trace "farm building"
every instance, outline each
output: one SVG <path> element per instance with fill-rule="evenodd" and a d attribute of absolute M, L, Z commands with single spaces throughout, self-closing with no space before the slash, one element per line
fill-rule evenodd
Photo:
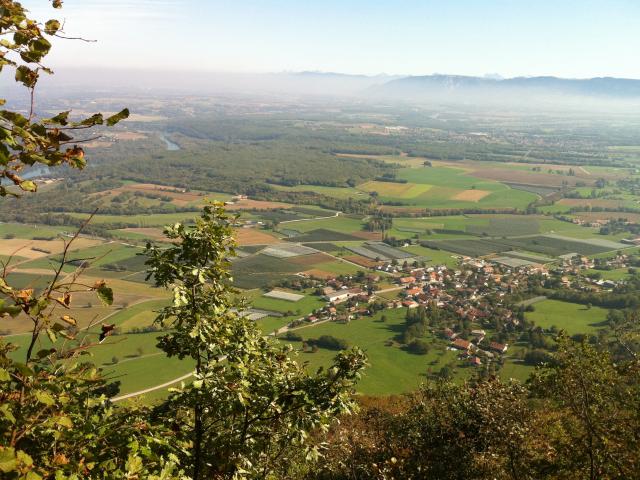
<path fill-rule="evenodd" d="M 489 346 L 490 350 L 500 353 L 504 353 L 508 350 L 508 346 L 507 344 L 503 344 L 496 342 L 491 342 Z"/>
<path fill-rule="evenodd" d="M 350 298 L 360 295 L 362 292 L 362 290 L 358 288 L 346 290 L 339 290 L 329 294 L 325 296 L 325 299 L 331 303 L 339 303 L 345 301 Z"/>
<path fill-rule="evenodd" d="M 452 347 L 461 350 L 468 351 L 471 347 L 471 342 L 468 341 L 463 339 L 457 338 L 452 342 Z"/>

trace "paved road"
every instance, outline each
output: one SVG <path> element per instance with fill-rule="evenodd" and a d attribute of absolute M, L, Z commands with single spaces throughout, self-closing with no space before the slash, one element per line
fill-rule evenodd
<path fill-rule="evenodd" d="M 342 212 L 338 211 L 333 216 L 317 217 L 312 218 L 298 219 L 279 222 L 279 224 L 283 224 L 297 222 L 312 221 L 326 219 L 334 218 L 339 216 Z"/>
<path fill-rule="evenodd" d="M 189 373 L 177 378 L 159 385 L 154 386 L 149 388 L 115 397 L 111 399 L 111 402 L 118 402 L 127 399 L 131 398 L 165 388 L 182 381 L 193 376 L 195 372 L 191 372 Z"/>

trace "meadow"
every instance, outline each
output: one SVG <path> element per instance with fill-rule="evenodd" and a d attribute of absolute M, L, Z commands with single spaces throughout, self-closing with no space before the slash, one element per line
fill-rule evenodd
<path fill-rule="evenodd" d="M 554 300 L 545 300 L 540 302 L 535 303 L 533 312 L 527 312 L 526 315 L 527 320 L 531 321 L 537 326 L 547 329 L 554 327 L 565 330 L 570 335 L 581 333 L 594 333 L 600 328 L 605 327 L 608 310 L 594 306 L 590 308 L 584 305 Z"/>

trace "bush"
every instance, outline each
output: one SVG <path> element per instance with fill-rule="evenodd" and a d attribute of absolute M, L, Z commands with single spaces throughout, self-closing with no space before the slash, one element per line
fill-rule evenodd
<path fill-rule="evenodd" d="M 524 359 L 525 364 L 535 366 L 537 366 L 545 363 L 549 363 L 552 359 L 551 355 L 547 352 L 543 350 L 537 349 L 533 349 L 535 350 L 530 350 L 525 354 Z"/>
<path fill-rule="evenodd" d="M 410 352 L 415 354 L 424 355 L 428 353 L 429 349 L 429 345 L 424 341 L 418 339 L 414 339 L 407 347 Z"/>
<path fill-rule="evenodd" d="M 303 341 L 302 336 L 299 335 L 294 332 L 288 331 L 284 337 L 286 340 L 293 341 Z"/>
<path fill-rule="evenodd" d="M 343 339 L 340 339 L 330 335 L 323 335 L 316 339 L 308 339 L 307 342 L 311 347 L 315 345 L 321 348 L 324 348 L 332 350 L 343 350 L 348 349 L 349 345 L 347 341 Z"/>

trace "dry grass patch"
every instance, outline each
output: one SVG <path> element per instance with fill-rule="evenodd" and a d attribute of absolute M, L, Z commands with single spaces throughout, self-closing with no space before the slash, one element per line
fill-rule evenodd
<path fill-rule="evenodd" d="M 471 175 L 479 178 L 497 181 L 499 182 L 550 187 L 562 187 L 564 182 L 566 182 L 573 187 L 579 181 L 583 181 L 589 184 L 594 184 L 595 178 L 580 178 L 576 176 L 569 176 L 521 170 L 493 167 L 495 168 L 485 168 L 474 170 Z"/>
<path fill-rule="evenodd" d="M 14 239 L 2 239 L 0 242 L 0 254 L 5 256 L 16 255 L 31 260 L 41 258 L 53 254 L 57 254 L 62 252 L 65 244 L 62 239 L 50 240 L 31 240 L 16 238 Z M 104 243 L 100 240 L 89 239 L 80 237 L 75 240 L 69 250 L 79 250 Z"/>
<path fill-rule="evenodd" d="M 375 260 L 371 259 L 358 255 L 353 255 L 349 256 L 345 256 L 343 259 L 350 262 L 366 268 L 374 268 L 377 266 L 382 264 L 382 262 L 376 262 Z"/>
<path fill-rule="evenodd" d="M 356 231 L 358 232 L 353 232 L 350 234 L 356 237 L 368 240 L 382 240 L 382 233 L 380 232 Z"/>
<path fill-rule="evenodd" d="M 468 189 L 470 190 L 465 190 L 455 195 L 450 199 L 454 200 L 463 201 L 477 202 L 492 193 L 490 191 L 482 190 Z"/>
<path fill-rule="evenodd" d="M 236 240 L 240 246 L 249 245 L 270 245 L 280 243 L 280 239 L 275 237 L 270 234 L 263 231 L 251 228 L 240 228 L 234 230 Z"/>
<path fill-rule="evenodd" d="M 622 206 L 624 202 L 620 200 L 600 199 L 579 199 L 563 198 L 556 203 L 572 207 L 593 207 L 614 208 L 618 208 Z"/>
<path fill-rule="evenodd" d="M 304 266 L 310 266 L 321 263 L 325 263 L 333 260 L 333 257 L 324 253 L 319 252 L 314 254 L 300 256 L 287 259 L 287 262 L 292 264 Z"/>
<path fill-rule="evenodd" d="M 636 223 L 640 223 L 640 213 L 616 212 L 582 212 L 576 215 L 576 217 L 586 221 L 592 222 L 602 220 L 616 220 L 620 218 L 626 219 L 627 221 Z"/>
<path fill-rule="evenodd" d="M 311 277 L 319 279 L 331 279 L 337 276 L 333 273 L 329 272 L 318 269 L 311 269 L 303 272 L 303 274 L 308 276 Z"/>

